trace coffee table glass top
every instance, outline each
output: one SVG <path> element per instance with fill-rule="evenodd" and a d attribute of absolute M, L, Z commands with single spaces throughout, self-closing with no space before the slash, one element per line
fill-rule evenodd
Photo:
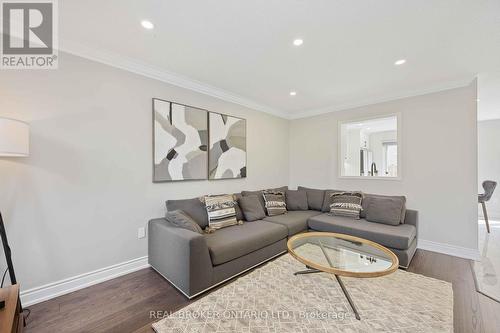
<path fill-rule="evenodd" d="M 308 267 L 342 276 L 361 277 L 375 277 L 389 274 L 398 269 L 399 262 L 394 253 L 381 245 L 371 241 L 349 235 L 321 232 L 310 232 L 293 236 L 288 242 L 288 249 L 291 255 Z"/>

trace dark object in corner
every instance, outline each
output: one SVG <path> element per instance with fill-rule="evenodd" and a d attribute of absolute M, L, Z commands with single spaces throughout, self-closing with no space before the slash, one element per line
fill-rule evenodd
<path fill-rule="evenodd" d="M 5 256 L 8 268 L 10 280 L 12 285 L 18 284 L 15 275 L 11 257 L 11 252 L 10 248 L 8 244 L 7 237 L 4 225 L 2 216 L 0 211 L 0 237 L 3 245 L 4 251 Z M 22 307 L 22 306 L 19 299 L 19 304 L 21 314 L 23 312 Z M 5 302 L 6 301 L 2 300 L 0 302 L 4 303 L 0 308 L 2 308 L 5 306 Z"/>
<path fill-rule="evenodd" d="M 5 306 L 5 301 L 4 300 L 0 300 L 0 310 L 4 308 Z"/>

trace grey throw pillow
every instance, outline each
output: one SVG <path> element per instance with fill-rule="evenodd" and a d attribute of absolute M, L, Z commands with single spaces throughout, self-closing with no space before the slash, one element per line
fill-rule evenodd
<path fill-rule="evenodd" d="M 383 200 L 386 200 L 390 201 L 394 200 L 400 202 L 401 204 L 400 223 L 403 224 L 405 219 L 406 213 L 406 196 L 393 196 L 373 194 L 365 194 L 362 204 L 363 209 L 360 214 L 360 218 L 366 218 L 370 210 L 371 202 L 373 198 L 378 198 L 383 199 L 378 201 L 379 205 L 384 205 Z"/>
<path fill-rule="evenodd" d="M 297 190 L 305 191 L 307 195 L 308 207 L 309 209 L 313 210 L 322 211 L 323 201 L 324 203 L 325 190 L 313 189 L 299 186 Z"/>
<path fill-rule="evenodd" d="M 307 195 L 305 191 L 293 190 L 287 190 L 286 193 L 286 203 L 287 209 L 291 211 L 300 210 L 308 210 L 308 208 Z"/>
<path fill-rule="evenodd" d="M 167 211 L 181 210 L 193 219 L 202 229 L 208 226 L 208 216 L 204 202 L 201 201 L 200 198 L 195 198 L 191 199 L 171 200 L 166 201 Z"/>
<path fill-rule="evenodd" d="M 183 228 L 195 232 L 202 234 L 204 232 L 203 231 L 199 225 L 187 214 L 181 210 L 176 210 L 172 211 L 168 211 L 166 214 L 166 220 L 173 225 L 177 227 Z"/>
<path fill-rule="evenodd" d="M 240 198 L 238 202 L 245 218 L 249 222 L 263 219 L 266 215 L 263 207 L 259 199 L 256 195 L 248 195 Z"/>
<path fill-rule="evenodd" d="M 369 205 L 367 209 L 366 216 L 366 221 L 381 223 L 391 225 L 398 225 L 401 223 L 401 219 L 402 207 L 404 206 L 403 201 L 399 198 L 376 197 L 372 197 L 370 200 Z"/>

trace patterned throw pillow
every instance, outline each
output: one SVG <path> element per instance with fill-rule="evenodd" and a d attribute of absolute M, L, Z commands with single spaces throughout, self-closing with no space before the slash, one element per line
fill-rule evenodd
<path fill-rule="evenodd" d="M 287 212 L 285 197 L 285 193 L 281 191 L 265 190 L 267 191 L 263 191 L 263 195 L 265 203 L 265 206 L 268 216 L 272 216 L 279 215 L 283 214 Z"/>
<path fill-rule="evenodd" d="M 204 200 L 207 211 L 209 222 L 206 232 L 212 232 L 218 229 L 234 225 L 241 224 L 236 218 L 236 212 L 235 207 L 236 203 L 232 195 L 217 195 L 215 196 L 205 196 Z"/>
<path fill-rule="evenodd" d="M 351 217 L 356 219 L 360 219 L 360 213 L 362 209 L 361 202 L 362 204 L 363 194 L 360 192 L 336 192 L 334 193 L 330 193 L 330 213 L 331 215 Z"/>

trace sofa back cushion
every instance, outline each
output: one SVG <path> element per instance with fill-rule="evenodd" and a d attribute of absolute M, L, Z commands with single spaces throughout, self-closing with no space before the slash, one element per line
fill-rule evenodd
<path fill-rule="evenodd" d="M 187 214 L 203 229 L 208 226 L 208 216 L 204 202 L 198 198 L 189 199 L 171 200 L 166 201 L 167 211 L 181 210 Z"/>
<path fill-rule="evenodd" d="M 256 195 L 247 195 L 241 197 L 238 202 L 239 205 L 242 211 L 246 221 L 255 221 L 263 219 L 266 215 L 266 214 L 258 196 Z"/>
<path fill-rule="evenodd" d="M 397 199 L 390 199 L 374 197 L 375 198 L 371 198 L 369 206 L 366 213 L 366 220 L 370 222 L 374 222 L 386 224 L 391 225 L 399 225 L 401 221 L 402 201 Z"/>
<path fill-rule="evenodd" d="M 300 186 L 298 188 L 299 191 L 305 191 L 307 196 L 308 206 L 309 209 L 314 210 L 320 211 L 322 210 L 323 202 L 324 202 L 325 190 L 313 189 Z"/>
<path fill-rule="evenodd" d="M 307 194 L 305 191 L 295 190 L 287 190 L 285 194 L 286 198 L 286 202 L 287 210 L 293 211 L 304 210 L 308 210 Z"/>
<path fill-rule="evenodd" d="M 235 202 L 232 194 L 226 195 L 205 196 L 204 199 L 209 221 L 208 227 L 210 231 L 215 230 L 234 225 L 238 225 L 238 221 L 236 217 Z"/>
<path fill-rule="evenodd" d="M 250 191 L 243 191 L 241 192 L 242 196 L 252 196 L 254 195 L 258 197 L 259 201 L 261 204 L 264 211 L 265 211 L 265 201 L 263 195 L 263 191 L 275 191 L 286 192 L 286 191 L 288 188 L 288 186 L 284 186 L 282 187 L 271 189 L 266 190 Z"/>
<path fill-rule="evenodd" d="M 365 218 L 368 220 L 369 217 L 375 220 L 371 222 L 378 222 L 383 223 L 382 220 L 386 220 L 388 224 L 395 224 L 396 214 L 397 209 L 399 206 L 399 223 L 404 223 L 406 212 L 406 196 L 391 196 L 371 194 L 365 194 L 362 204 L 363 209 L 360 214 L 361 218 Z M 381 215 L 385 211 L 388 213 L 385 216 Z M 370 210 L 376 210 L 371 214 Z M 372 200 L 374 202 L 372 205 Z"/>

